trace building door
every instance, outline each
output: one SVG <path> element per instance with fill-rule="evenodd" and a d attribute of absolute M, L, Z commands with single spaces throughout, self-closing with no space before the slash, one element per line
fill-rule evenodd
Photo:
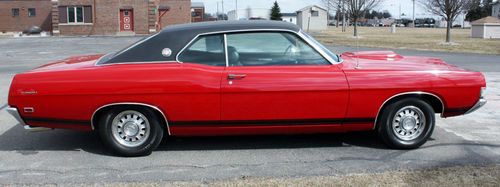
<path fill-rule="evenodd" d="M 120 10 L 120 31 L 134 31 L 133 14 L 133 10 Z"/>

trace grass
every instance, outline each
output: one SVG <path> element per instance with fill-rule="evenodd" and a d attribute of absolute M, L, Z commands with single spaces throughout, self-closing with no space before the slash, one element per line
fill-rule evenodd
<path fill-rule="evenodd" d="M 500 165 L 493 165 L 491 166 L 465 166 L 412 171 L 392 171 L 380 173 L 358 174 L 354 174 L 342 176 L 320 176 L 293 178 L 242 178 L 230 180 L 209 182 L 178 182 L 156 183 L 132 183 L 109 184 L 105 186 L 127 186 L 131 187 L 140 186 L 235 186 L 256 187 L 267 186 L 271 187 L 280 186 L 286 187 L 293 186 L 301 187 L 299 186 L 465 186 L 469 187 L 476 186 L 500 186 Z"/>
<path fill-rule="evenodd" d="M 358 45 L 364 47 L 371 47 L 395 49 L 410 49 L 430 51 L 458 52 L 463 53 L 493 54 L 500 55 L 500 39 L 488 39 L 472 38 L 470 37 L 471 29 L 452 29 L 452 44 L 446 44 L 445 41 L 446 29 L 442 28 L 397 28 L 397 32 L 392 34 L 389 27 L 359 27 L 359 38 Z M 349 27 L 346 32 L 341 32 L 341 28 L 329 27 L 329 29 L 321 32 L 313 33 L 314 37 L 323 43 L 333 45 L 339 45 L 356 46 L 356 40 L 353 36 L 353 27 Z"/>

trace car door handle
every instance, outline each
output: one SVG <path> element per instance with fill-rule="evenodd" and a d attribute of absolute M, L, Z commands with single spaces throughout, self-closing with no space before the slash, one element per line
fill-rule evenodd
<path fill-rule="evenodd" d="M 246 77 L 248 75 L 244 74 L 228 74 L 228 77 L 226 77 L 230 80 L 238 79 L 242 79 Z"/>

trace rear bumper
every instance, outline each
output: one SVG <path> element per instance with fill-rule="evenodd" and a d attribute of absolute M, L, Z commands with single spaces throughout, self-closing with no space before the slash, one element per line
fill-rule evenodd
<path fill-rule="evenodd" d="M 468 114 L 473 112 L 485 105 L 487 102 L 487 100 L 483 98 L 480 98 L 476 104 L 464 114 Z"/>
<path fill-rule="evenodd" d="M 9 114 L 10 114 L 18 121 L 20 125 L 23 125 L 25 130 L 33 132 L 38 131 L 52 130 L 50 128 L 40 127 L 34 127 L 26 124 L 20 115 L 17 109 L 18 108 L 13 107 L 9 107 L 6 109 Z"/>

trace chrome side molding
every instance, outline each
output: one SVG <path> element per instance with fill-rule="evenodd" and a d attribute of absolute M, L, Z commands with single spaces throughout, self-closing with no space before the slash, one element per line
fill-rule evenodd
<path fill-rule="evenodd" d="M 24 125 L 24 129 L 30 132 L 37 132 L 46 131 L 53 130 L 55 129 L 43 127 L 35 127 L 27 125 Z"/>

